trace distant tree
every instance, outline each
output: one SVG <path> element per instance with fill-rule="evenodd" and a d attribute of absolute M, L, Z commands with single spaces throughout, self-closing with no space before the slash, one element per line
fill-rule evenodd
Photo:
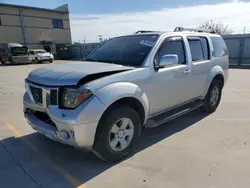
<path fill-rule="evenodd" d="M 202 29 L 207 29 L 212 31 L 220 35 L 232 34 L 233 32 L 233 30 L 226 25 L 222 23 L 219 20 L 218 22 L 213 20 L 209 20 L 211 21 L 207 21 L 203 23 L 203 24 L 198 27 Z"/>
<path fill-rule="evenodd" d="M 99 39 L 99 42 L 102 42 L 103 40 L 103 36 L 102 35 L 98 35 Z"/>

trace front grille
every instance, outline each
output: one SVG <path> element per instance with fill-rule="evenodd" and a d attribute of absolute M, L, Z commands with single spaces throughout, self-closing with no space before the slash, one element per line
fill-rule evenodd
<path fill-rule="evenodd" d="M 42 97 L 42 89 L 41 88 L 37 88 L 37 87 L 30 86 L 30 89 L 33 97 L 35 101 L 41 104 L 42 104 L 42 100 L 43 102 Z"/>
<path fill-rule="evenodd" d="M 51 90 L 50 93 L 50 104 L 53 105 L 57 105 L 58 104 L 57 100 L 58 96 L 57 98 L 58 94 L 57 96 L 57 90 Z"/>

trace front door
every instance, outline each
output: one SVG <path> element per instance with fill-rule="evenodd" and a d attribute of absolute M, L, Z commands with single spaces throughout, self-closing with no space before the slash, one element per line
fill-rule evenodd
<path fill-rule="evenodd" d="M 151 93 L 155 95 L 149 98 L 153 99 L 150 105 L 150 109 L 151 115 L 154 115 L 168 109 L 173 107 L 186 101 L 190 98 L 189 86 L 190 80 L 190 72 L 188 69 L 187 61 L 185 56 L 184 43 L 182 37 L 172 37 L 168 38 L 164 41 L 156 54 L 154 61 L 154 65 L 156 66 L 163 55 L 174 54 L 178 56 L 178 64 L 166 66 L 157 70 L 153 73 L 152 80 Z"/>

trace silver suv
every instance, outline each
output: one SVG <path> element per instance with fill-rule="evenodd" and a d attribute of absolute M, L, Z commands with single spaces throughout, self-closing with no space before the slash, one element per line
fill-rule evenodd
<path fill-rule="evenodd" d="M 220 102 L 223 87 L 228 77 L 229 58 L 226 45 L 221 36 L 214 34 L 194 30 L 186 32 L 183 28 L 178 28 L 173 32 L 160 32 L 140 31 L 133 35 L 117 37 L 108 41 L 86 58 L 85 62 L 71 62 L 37 69 L 31 72 L 25 81 L 26 91 L 24 95 L 24 114 L 29 124 L 41 134 L 53 140 L 79 148 L 85 148 L 93 150 L 96 155 L 106 161 L 112 162 L 121 160 L 131 154 L 139 137 L 142 127 L 155 127 L 195 109 L 200 108 L 210 113 L 215 111 Z"/>

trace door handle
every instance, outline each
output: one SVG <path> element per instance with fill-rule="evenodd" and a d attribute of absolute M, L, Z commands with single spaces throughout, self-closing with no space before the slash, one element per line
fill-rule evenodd
<path fill-rule="evenodd" d="M 183 72 L 186 74 L 190 73 L 192 71 L 190 70 L 184 70 Z"/>

